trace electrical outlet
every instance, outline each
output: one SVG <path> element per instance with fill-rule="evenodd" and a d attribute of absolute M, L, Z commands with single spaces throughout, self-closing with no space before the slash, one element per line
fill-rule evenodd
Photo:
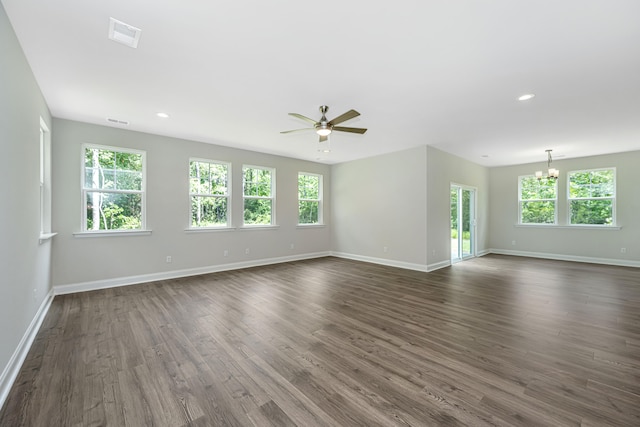
<path fill-rule="evenodd" d="M 245 254 L 248 255 L 250 254 L 250 249 L 248 248 L 245 249 Z"/>
<path fill-rule="evenodd" d="M 294 243 L 291 243 L 290 245 L 290 249 L 293 250 L 295 246 Z"/>
<path fill-rule="evenodd" d="M 229 252 L 229 251 L 225 249 L 223 253 L 223 256 L 226 257 L 228 256 Z"/>
<path fill-rule="evenodd" d="M 623 248 L 620 249 L 621 254 L 622 253 L 626 253 L 626 251 L 627 249 L 623 247 Z"/>
<path fill-rule="evenodd" d="M 512 245 L 516 246 L 514 245 L 516 245 L 516 240 L 512 240 Z"/>
<path fill-rule="evenodd" d="M 386 253 L 388 252 L 388 247 L 386 246 L 383 247 L 383 252 Z"/>
<path fill-rule="evenodd" d="M 166 263 L 171 263 L 172 261 L 172 256 L 166 256 Z"/>

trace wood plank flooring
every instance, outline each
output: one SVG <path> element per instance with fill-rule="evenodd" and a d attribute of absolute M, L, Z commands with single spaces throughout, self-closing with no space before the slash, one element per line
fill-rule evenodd
<path fill-rule="evenodd" d="M 330 257 L 56 297 L 0 415 L 0 426 L 522 426 L 640 426 L 640 269 L 490 255 L 428 274 Z"/>

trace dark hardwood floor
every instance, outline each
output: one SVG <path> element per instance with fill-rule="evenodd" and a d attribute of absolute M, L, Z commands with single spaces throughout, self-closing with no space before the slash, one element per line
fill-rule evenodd
<path fill-rule="evenodd" d="M 429 274 L 330 257 L 56 297 L 0 416 L 0 426 L 393 426 L 485 426 L 640 426 L 640 269 L 491 255 L 467 261 Z"/>

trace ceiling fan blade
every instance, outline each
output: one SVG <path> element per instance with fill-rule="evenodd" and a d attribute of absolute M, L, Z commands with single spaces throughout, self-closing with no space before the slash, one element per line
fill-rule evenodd
<path fill-rule="evenodd" d="M 314 128 L 302 128 L 304 129 L 299 129 L 283 131 L 279 132 L 282 134 L 292 133 L 305 131 L 314 130 Z"/>
<path fill-rule="evenodd" d="M 356 117 L 360 115 L 360 113 L 352 109 L 345 113 L 333 119 L 328 122 L 330 125 L 335 125 L 346 121 Z"/>
<path fill-rule="evenodd" d="M 291 116 L 301 119 L 310 123 L 314 125 L 317 123 L 316 121 L 312 119 L 297 113 L 287 113 Z"/>
<path fill-rule="evenodd" d="M 335 126 L 331 130 L 338 131 L 354 133 L 363 134 L 368 130 L 365 128 L 345 127 L 338 126 Z"/>
<path fill-rule="evenodd" d="M 328 136 L 321 136 L 323 135 L 319 136 L 319 141 L 320 143 L 325 142 L 328 140 Z"/>

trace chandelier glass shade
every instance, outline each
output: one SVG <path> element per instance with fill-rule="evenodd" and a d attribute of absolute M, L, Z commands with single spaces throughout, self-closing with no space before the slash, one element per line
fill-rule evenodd
<path fill-rule="evenodd" d="M 557 169 L 551 167 L 552 162 L 552 158 L 551 154 L 552 150 L 548 149 L 549 150 L 545 150 L 548 156 L 547 165 L 548 170 L 546 175 L 545 178 L 557 180 L 559 176 L 560 171 Z M 536 170 L 535 175 L 538 180 L 541 180 L 543 177 L 543 172 L 541 171 L 537 171 Z"/>

